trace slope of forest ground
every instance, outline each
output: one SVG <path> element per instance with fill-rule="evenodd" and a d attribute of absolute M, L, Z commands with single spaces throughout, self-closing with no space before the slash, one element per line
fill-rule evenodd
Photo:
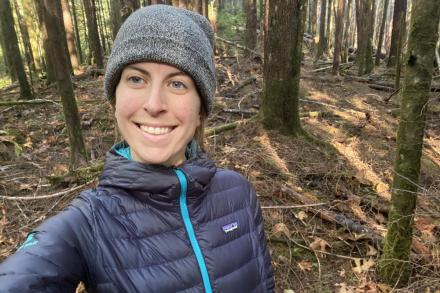
<path fill-rule="evenodd" d="M 324 71 L 315 73 L 311 60 L 306 56 L 302 70 L 300 109 L 304 128 L 323 142 L 318 144 L 309 140 L 284 136 L 264 129 L 255 115 L 261 105 L 262 75 L 261 58 L 244 59 L 226 56 L 216 58 L 218 73 L 218 89 L 215 108 L 208 122 L 208 128 L 239 121 L 235 129 L 211 134 L 207 137 L 206 150 L 219 166 L 236 170 L 244 174 L 253 183 L 262 204 L 266 230 L 275 271 L 277 292 L 370 292 L 436 292 L 440 287 L 440 94 L 434 92 L 430 101 L 423 156 L 412 259 L 414 271 L 412 280 L 408 287 L 398 290 L 380 283 L 377 278 L 375 268 L 386 226 L 398 121 L 398 95 L 394 95 L 387 104 L 384 100 L 390 93 L 370 89 L 367 83 L 345 77 L 334 77 Z M 41 86 L 37 89 L 39 97 L 53 102 L 33 105 L 0 106 L 0 193 L 3 197 L 0 201 L 0 261 L 14 252 L 30 230 L 47 217 L 62 210 L 81 190 L 95 186 L 106 151 L 117 141 L 112 112 L 108 103 L 103 102 L 102 76 L 92 76 L 85 67 L 84 74 L 74 79 L 84 137 L 91 159 L 87 169 L 67 176 L 69 156 L 68 139 L 63 121 L 61 104 L 54 88 Z M 2 101 L 18 99 L 17 88 L 0 92 Z M 380 67 L 371 78 L 384 79 L 389 72 Z"/>

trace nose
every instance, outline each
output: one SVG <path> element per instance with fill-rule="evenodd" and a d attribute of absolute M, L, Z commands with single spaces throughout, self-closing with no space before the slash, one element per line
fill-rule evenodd
<path fill-rule="evenodd" d="M 166 101 L 165 93 L 162 89 L 160 84 L 153 84 L 148 92 L 143 106 L 144 110 L 148 112 L 151 116 L 156 116 L 164 112 L 168 109 Z"/>

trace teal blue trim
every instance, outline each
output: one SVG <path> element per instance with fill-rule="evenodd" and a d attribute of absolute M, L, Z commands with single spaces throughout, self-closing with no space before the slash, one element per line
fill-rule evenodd
<path fill-rule="evenodd" d="M 38 240 L 34 238 L 34 236 L 35 232 L 33 232 L 28 235 L 24 243 L 20 246 L 18 250 L 24 249 L 24 248 L 32 246 L 38 243 Z"/>
<path fill-rule="evenodd" d="M 210 282 L 208 273 L 204 258 L 201 250 L 196 238 L 192 223 L 191 222 L 187 205 L 186 197 L 187 191 L 187 180 L 182 170 L 178 169 L 175 169 L 181 188 L 180 197 L 180 204 L 181 214 L 184 222 L 185 228 L 189 237 L 192 247 L 198 263 L 199 268 L 201 272 L 203 282 L 206 293 L 212 293 L 211 283 Z"/>
<path fill-rule="evenodd" d="M 129 146 L 122 148 L 115 148 L 115 152 L 119 154 L 120 156 L 124 157 L 128 160 L 131 160 L 132 159 L 131 155 L 131 151 Z"/>

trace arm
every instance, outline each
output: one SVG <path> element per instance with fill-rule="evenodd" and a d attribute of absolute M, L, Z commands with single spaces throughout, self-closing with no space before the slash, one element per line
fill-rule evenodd
<path fill-rule="evenodd" d="M 79 248 L 81 237 L 87 237 L 88 231 L 91 231 L 88 221 L 83 209 L 77 206 L 72 205 L 62 212 L 55 216 L 50 218 L 30 234 L 27 239 L 16 252 L 0 264 L 0 292 L 74 292 L 79 282 L 85 279 L 86 273 L 86 268 L 83 260 L 84 258 Z"/>
<path fill-rule="evenodd" d="M 263 219 L 260 204 L 256 196 L 255 190 L 249 183 L 250 193 L 250 205 L 253 212 L 256 228 L 259 238 L 259 242 L 262 253 L 262 257 L 263 275 L 266 291 L 267 292 L 275 292 L 275 288 L 273 272 L 271 261 L 271 257 L 268 249 L 264 229 Z"/>

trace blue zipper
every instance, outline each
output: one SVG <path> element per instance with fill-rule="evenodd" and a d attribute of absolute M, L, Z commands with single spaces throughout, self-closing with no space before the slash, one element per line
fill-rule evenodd
<path fill-rule="evenodd" d="M 207 269 L 203 255 L 199 245 L 196 238 L 193 226 L 191 222 L 187 205 L 186 197 L 187 191 L 187 180 L 182 170 L 180 169 L 174 169 L 175 172 L 178 178 L 181 187 L 180 198 L 179 196 L 181 213 L 183 219 L 186 231 L 189 237 L 192 248 L 196 257 L 201 274 L 205 290 L 206 293 L 212 293 L 212 289 Z"/>

